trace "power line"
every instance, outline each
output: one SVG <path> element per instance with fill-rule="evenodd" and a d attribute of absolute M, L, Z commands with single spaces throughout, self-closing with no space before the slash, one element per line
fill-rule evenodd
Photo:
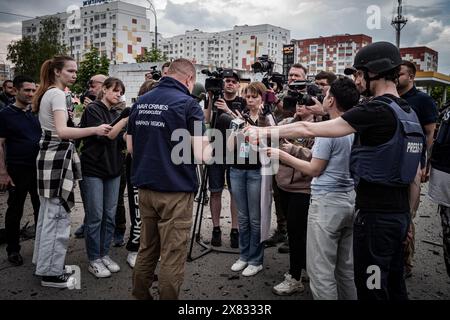
<path fill-rule="evenodd" d="M 36 18 L 34 17 L 28 16 L 14 13 L 1 11 L 0 10 L 0 14 L 12 15 L 15 16 L 27 18 Z"/>

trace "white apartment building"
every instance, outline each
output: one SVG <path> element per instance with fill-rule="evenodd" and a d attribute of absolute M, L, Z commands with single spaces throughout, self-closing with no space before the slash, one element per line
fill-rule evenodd
<path fill-rule="evenodd" d="M 23 21 L 22 28 L 22 36 L 38 37 L 41 27 L 40 21 L 47 18 L 56 17 L 60 19 L 61 26 L 60 35 L 60 41 L 67 46 L 69 54 L 81 62 L 85 53 L 89 52 L 92 47 L 98 48 L 101 54 L 106 56 L 114 63 L 134 63 L 136 56 L 143 53 L 145 48 L 151 47 L 150 40 L 150 22 L 146 15 L 146 8 L 121 1 L 95 0 L 83 1 L 83 6 L 79 7 L 79 12 L 61 13 L 45 16 L 38 17 L 34 19 Z"/>
<path fill-rule="evenodd" d="M 217 67 L 250 70 L 251 66 L 255 61 L 255 59 L 263 55 L 268 55 L 271 60 L 275 62 L 275 71 L 281 72 L 283 57 L 282 52 L 283 44 L 288 44 L 290 41 L 290 31 L 282 28 L 267 24 L 262 25 L 248 26 L 236 26 L 231 30 L 216 32 L 204 32 L 197 29 L 190 31 L 186 31 L 184 35 L 178 35 L 170 38 L 162 39 L 162 52 L 171 60 L 181 57 L 189 59 L 195 63 L 205 65 Z"/>

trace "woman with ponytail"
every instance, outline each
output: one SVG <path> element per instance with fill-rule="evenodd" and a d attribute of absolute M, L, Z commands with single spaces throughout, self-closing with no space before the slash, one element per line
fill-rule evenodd
<path fill-rule="evenodd" d="M 67 125 L 70 121 L 66 96 L 63 89 L 76 81 L 77 65 L 73 58 L 65 56 L 56 56 L 44 62 L 41 68 L 40 77 L 40 85 L 33 102 L 33 111 L 38 113 L 42 131 L 40 143 L 40 149 L 37 160 L 38 188 L 41 204 L 36 232 L 33 262 L 36 266 L 35 274 L 42 277 L 41 286 L 64 288 L 75 286 L 75 280 L 71 275 L 70 270 L 66 270 L 64 263 L 70 234 L 70 212 L 74 205 L 74 195 L 73 191 L 77 180 L 81 179 L 81 170 L 80 161 L 75 148 L 73 140 L 93 135 L 104 136 L 110 132 L 111 127 L 104 124 L 96 127 L 80 128 L 74 128 Z"/>

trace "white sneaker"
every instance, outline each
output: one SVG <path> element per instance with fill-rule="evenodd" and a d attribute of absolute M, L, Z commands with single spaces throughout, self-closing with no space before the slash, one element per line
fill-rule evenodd
<path fill-rule="evenodd" d="M 263 266 L 261 265 L 256 266 L 250 265 L 249 265 L 243 270 L 242 275 L 247 277 L 256 275 L 256 274 L 262 270 L 263 270 Z"/>
<path fill-rule="evenodd" d="M 109 277 L 111 276 L 111 272 L 108 269 L 103 263 L 101 259 L 96 259 L 98 260 L 91 261 L 88 268 L 88 271 L 98 278 L 104 278 Z"/>
<path fill-rule="evenodd" d="M 297 292 L 300 292 L 304 291 L 304 287 L 302 283 L 302 279 L 298 280 L 294 279 L 288 272 L 287 274 L 286 272 L 284 281 L 275 286 L 274 286 L 272 290 L 274 294 L 283 296 L 284 295 L 290 295 Z"/>
<path fill-rule="evenodd" d="M 131 268 L 134 268 L 136 262 L 137 254 L 139 253 L 135 252 L 129 252 L 127 256 L 127 262 Z"/>
<path fill-rule="evenodd" d="M 245 262 L 239 259 L 240 260 L 238 260 L 232 265 L 231 270 L 236 272 L 239 271 L 243 270 L 248 264 L 246 263 L 248 262 Z"/>
<path fill-rule="evenodd" d="M 111 273 L 115 273 L 120 271 L 120 266 L 115 262 L 108 256 L 105 256 L 101 258 L 101 259 L 103 263 L 106 267 Z"/>

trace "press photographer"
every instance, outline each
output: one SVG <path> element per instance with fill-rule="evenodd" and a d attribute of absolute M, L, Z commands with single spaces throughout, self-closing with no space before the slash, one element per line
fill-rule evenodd
<path fill-rule="evenodd" d="M 203 69 L 202 73 L 209 75 L 205 83 L 205 88 L 208 93 L 208 99 L 207 106 L 204 110 L 205 117 L 205 121 L 210 123 L 212 128 L 220 129 L 224 142 L 226 138 L 226 129 L 230 128 L 230 123 L 235 115 L 234 111 L 243 112 L 246 106 L 245 100 L 238 96 L 240 85 L 240 80 L 238 74 L 232 70 L 220 70 L 212 72 Z M 209 166 L 208 172 L 210 196 L 210 207 L 213 224 L 213 229 L 211 243 L 212 246 L 221 246 L 222 243 L 221 238 L 220 220 L 222 192 L 225 184 L 225 177 L 231 196 L 231 186 L 229 172 L 229 166 L 225 165 L 225 156 L 221 165 L 216 163 Z M 232 197 L 231 206 L 232 228 L 230 234 L 230 246 L 233 248 L 239 248 L 239 238 L 236 206 Z M 224 156 L 226 152 L 225 143 L 222 151 Z"/>
<path fill-rule="evenodd" d="M 87 105 L 92 102 L 95 101 L 98 94 L 101 90 L 103 84 L 107 77 L 106 76 L 101 74 L 98 74 L 91 77 L 87 84 L 87 87 L 85 91 L 80 97 L 80 101 L 83 105 L 83 108 L 86 108 Z"/>

